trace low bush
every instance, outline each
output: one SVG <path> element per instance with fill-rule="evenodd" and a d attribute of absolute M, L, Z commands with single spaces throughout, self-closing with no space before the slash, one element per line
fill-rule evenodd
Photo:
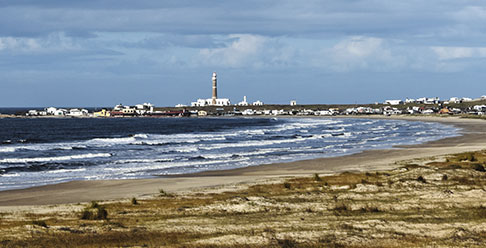
<path fill-rule="evenodd" d="M 93 202 L 81 212 L 81 216 L 80 218 L 84 220 L 107 220 L 108 218 L 108 213 L 104 206 L 99 205 L 98 203 L 93 201 Z"/>
<path fill-rule="evenodd" d="M 417 178 L 417 182 L 418 181 L 422 183 L 427 183 L 426 179 L 422 176 L 420 176 Z"/>
<path fill-rule="evenodd" d="M 283 184 L 284 188 L 289 189 L 291 188 L 291 183 L 287 182 L 284 182 Z"/>
<path fill-rule="evenodd" d="M 482 172 L 486 172 L 486 171 L 485 167 L 481 164 L 475 163 L 477 164 L 472 164 L 472 168 L 477 171 Z"/>
<path fill-rule="evenodd" d="M 45 221 L 41 220 L 36 220 L 32 221 L 32 224 L 36 226 L 45 227 L 43 228 L 48 228 L 48 226 Z"/>

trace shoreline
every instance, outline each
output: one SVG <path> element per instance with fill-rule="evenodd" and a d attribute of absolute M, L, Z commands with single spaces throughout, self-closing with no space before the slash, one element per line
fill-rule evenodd
<path fill-rule="evenodd" d="M 407 145 L 385 150 L 368 150 L 354 154 L 336 157 L 321 158 L 282 163 L 267 164 L 228 170 L 202 172 L 198 173 L 147 179 L 113 180 L 81 181 L 73 181 L 64 183 L 14 190 L 0 191 L 0 206 L 4 207 L 78 203 L 96 200 L 115 200 L 133 197 L 147 197 L 158 193 L 159 188 L 169 192 L 186 192 L 196 189 L 200 190 L 210 187 L 218 187 L 246 183 L 262 182 L 266 180 L 275 180 L 284 177 L 292 177 L 310 175 L 315 173 L 324 174 L 333 174 L 346 171 L 367 171 L 393 169 L 401 165 L 398 161 L 403 161 L 416 159 L 484 149 L 486 145 L 486 123 L 482 120 L 452 117 L 394 116 L 390 117 L 382 116 L 359 116 L 351 117 L 347 116 L 337 118 L 387 119 L 435 122 L 452 125 L 461 129 L 458 136 L 415 145 Z"/>

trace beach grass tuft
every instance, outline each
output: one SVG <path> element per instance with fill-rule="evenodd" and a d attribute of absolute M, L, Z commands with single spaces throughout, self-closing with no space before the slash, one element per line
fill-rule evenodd
<path fill-rule="evenodd" d="M 48 228 L 48 226 L 46 222 L 42 220 L 34 220 L 30 223 L 33 225 L 42 227 L 47 228 Z"/>
<path fill-rule="evenodd" d="M 86 207 L 81 213 L 80 219 L 87 220 L 107 220 L 108 218 L 108 213 L 105 207 L 100 205 L 96 202 L 92 201 L 89 206 Z"/>
<path fill-rule="evenodd" d="M 289 182 L 284 182 L 283 185 L 284 188 L 287 189 L 291 189 L 291 183 Z"/>

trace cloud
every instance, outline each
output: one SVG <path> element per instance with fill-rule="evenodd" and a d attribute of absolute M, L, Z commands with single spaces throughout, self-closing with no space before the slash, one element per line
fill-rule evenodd
<path fill-rule="evenodd" d="M 227 43 L 225 47 L 211 48 L 205 48 L 200 50 L 195 62 L 200 65 L 208 66 L 208 65 L 224 67 L 237 68 L 245 67 L 256 68 L 283 66 L 288 65 L 294 57 L 294 53 L 295 51 L 288 46 L 280 42 L 279 38 L 260 36 L 261 35 L 239 34 L 232 34 L 227 36 Z"/>
<path fill-rule="evenodd" d="M 34 51 L 40 49 L 41 46 L 36 39 L 28 38 L 5 37 L 0 37 L 0 53 L 2 50 L 27 51 Z"/>
<path fill-rule="evenodd" d="M 485 58 L 486 56 L 486 47 L 431 47 L 431 50 L 437 55 L 440 60 L 466 59 L 467 58 Z"/>
<path fill-rule="evenodd" d="M 373 37 L 368 37 L 358 36 L 348 38 L 341 41 L 328 50 L 332 62 L 329 66 L 332 70 L 339 71 L 348 71 L 357 69 L 360 70 L 364 69 L 375 70 L 383 70 L 383 68 L 388 68 L 398 66 L 395 62 L 399 61 L 399 56 L 393 56 L 391 50 L 386 43 L 384 39 Z"/>

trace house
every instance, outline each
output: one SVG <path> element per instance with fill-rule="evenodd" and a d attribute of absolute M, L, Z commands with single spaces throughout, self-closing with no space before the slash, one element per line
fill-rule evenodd
<path fill-rule="evenodd" d="M 334 114 L 329 110 L 318 110 L 320 111 L 315 111 L 314 113 L 315 115 L 326 116 L 330 116 Z"/>
<path fill-rule="evenodd" d="M 135 115 L 136 111 L 135 108 L 129 107 L 127 107 L 123 109 L 122 110 L 121 112 L 124 114 L 122 115 Z"/>
<path fill-rule="evenodd" d="M 206 112 L 207 111 L 201 110 L 197 112 L 197 115 L 200 116 L 206 116 L 209 114 Z"/>
<path fill-rule="evenodd" d="M 457 97 L 451 97 L 449 100 L 450 103 L 461 103 L 462 101 L 463 100 Z"/>
<path fill-rule="evenodd" d="M 406 98 L 405 103 L 416 103 L 416 101 L 417 100 L 413 99 Z"/>
<path fill-rule="evenodd" d="M 472 107 L 474 108 L 473 109 L 479 112 L 483 112 L 486 111 L 486 105 L 476 105 Z"/>
<path fill-rule="evenodd" d="M 423 98 L 419 98 L 415 101 L 418 103 L 429 104 L 436 104 L 440 103 L 440 98 L 438 97 L 431 98 L 421 97 Z"/>
<path fill-rule="evenodd" d="M 402 114 L 402 111 L 396 108 L 391 108 L 393 107 L 386 106 L 383 110 L 383 115 L 388 115 L 386 116 L 395 115 Z"/>
<path fill-rule="evenodd" d="M 56 113 L 57 108 L 53 107 L 49 107 L 45 109 L 45 110 L 48 116 L 49 115 L 54 115 L 55 111 Z"/>
<path fill-rule="evenodd" d="M 135 113 L 139 115 L 149 114 L 155 112 L 153 111 L 154 109 L 153 104 L 149 103 L 142 103 L 144 104 L 139 104 L 135 105 L 134 110 L 135 108 Z"/>
<path fill-rule="evenodd" d="M 57 109 L 53 114 L 53 115 L 58 116 L 65 116 L 68 111 L 66 110 L 68 109 Z"/>
<path fill-rule="evenodd" d="M 106 110 L 108 109 L 102 109 L 101 111 L 95 112 L 93 114 L 94 117 L 110 117 L 111 113 L 108 111 Z"/>
<path fill-rule="evenodd" d="M 452 114 L 452 110 L 451 112 L 448 108 L 444 108 L 440 110 L 439 113 L 440 114 Z"/>
<path fill-rule="evenodd" d="M 227 106 L 231 105 L 231 103 L 229 99 L 225 98 L 219 98 L 215 99 L 216 103 L 217 104 L 212 104 L 213 99 L 211 98 L 207 99 L 199 99 L 195 102 L 192 102 L 191 105 L 192 107 L 196 107 L 213 106 Z"/>
<path fill-rule="evenodd" d="M 66 116 L 77 117 L 89 116 L 88 115 L 88 110 L 84 109 L 79 110 L 81 109 L 74 108 L 76 109 L 70 109 L 66 114 Z"/>
<path fill-rule="evenodd" d="M 297 105 L 297 101 L 295 100 L 291 100 L 290 102 L 290 106 L 296 106 Z"/>
<path fill-rule="evenodd" d="M 254 106 L 262 106 L 265 104 L 261 101 L 258 100 L 254 102 L 251 104 Z"/>
<path fill-rule="evenodd" d="M 403 101 L 401 100 L 387 100 L 386 99 L 385 104 L 394 105 L 404 104 L 403 103 Z"/>
<path fill-rule="evenodd" d="M 457 108 L 454 108 L 450 109 L 451 112 L 455 114 L 461 114 L 463 111 L 461 109 Z"/>
<path fill-rule="evenodd" d="M 38 111 L 36 110 L 29 110 L 26 115 L 29 116 L 37 116 L 38 115 Z"/>

